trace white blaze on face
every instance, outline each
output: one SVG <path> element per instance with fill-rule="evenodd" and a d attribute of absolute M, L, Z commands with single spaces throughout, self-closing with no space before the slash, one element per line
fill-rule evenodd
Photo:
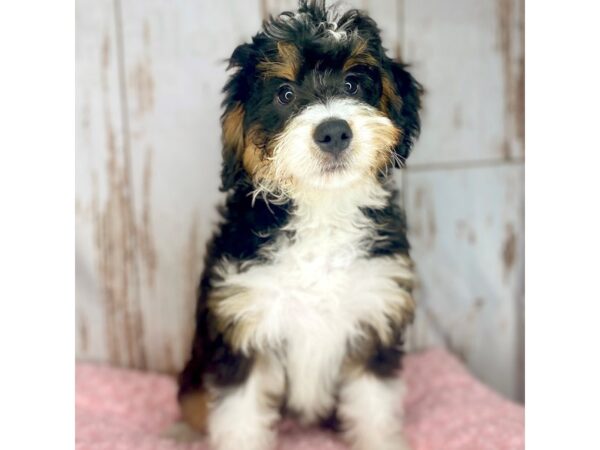
<path fill-rule="evenodd" d="M 400 135 L 400 131 L 387 116 L 377 109 L 365 103 L 350 99 L 334 99 L 327 102 L 311 105 L 289 121 L 284 130 L 277 138 L 270 164 L 270 181 L 285 191 L 294 191 L 315 188 L 340 188 L 367 177 L 373 177 L 393 161 L 393 148 Z M 347 121 L 351 129 L 353 137 L 348 148 L 343 153 L 337 162 L 341 166 L 335 170 L 326 170 L 331 163 L 331 156 L 324 153 L 315 142 L 313 137 L 316 127 L 323 122 L 331 119 L 342 119 Z"/>

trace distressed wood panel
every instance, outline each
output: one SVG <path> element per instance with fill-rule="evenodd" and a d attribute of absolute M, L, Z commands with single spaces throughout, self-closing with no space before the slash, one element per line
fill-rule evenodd
<path fill-rule="evenodd" d="M 407 187 L 405 197 L 411 243 L 419 280 L 416 296 L 418 305 L 417 319 L 411 335 L 411 346 L 416 349 L 441 344 L 457 353 L 479 377 L 511 398 L 522 398 L 522 301 L 524 293 L 524 203 L 523 168 L 517 164 L 497 167 L 432 171 L 406 171 Z"/>
<path fill-rule="evenodd" d="M 524 113 L 523 94 L 524 83 L 523 8 L 523 0 L 404 0 L 404 27 L 403 54 L 407 62 L 413 64 L 413 74 L 423 83 L 427 92 L 424 101 L 423 132 L 408 165 L 433 164 L 523 158 Z"/>
<path fill-rule="evenodd" d="M 76 109 L 78 122 L 76 128 L 76 181 L 77 187 L 76 210 L 76 275 L 77 355 L 85 358 L 114 361 L 114 363 L 141 367 L 145 364 L 143 352 L 135 341 L 140 325 L 137 274 L 133 236 L 134 222 L 131 198 L 128 188 L 130 181 L 130 170 L 123 121 L 119 73 L 119 45 L 113 1 L 79 0 L 76 6 Z"/>
<path fill-rule="evenodd" d="M 255 32 L 261 21 L 258 1 L 235 2 L 139 1 L 121 0 L 124 20 L 123 27 L 124 55 L 132 156 L 133 174 L 138 213 L 146 219 L 141 270 L 141 294 L 144 300 L 144 325 L 153 331 L 144 336 L 150 367 L 171 371 L 181 367 L 191 341 L 196 288 L 201 269 L 202 255 L 216 217 L 215 207 L 221 197 L 218 192 L 220 160 L 220 92 L 226 80 L 225 61 L 237 45 L 247 40 Z"/>
<path fill-rule="evenodd" d="M 168 371 L 178 370 L 187 354 L 192 326 L 195 290 L 201 269 L 204 246 L 216 217 L 215 207 L 220 198 L 218 191 L 218 175 L 220 160 L 220 91 L 226 78 L 224 61 L 236 46 L 256 31 L 261 19 L 259 1 L 231 2 L 140 1 L 125 0 L 114 2 L 92 2 L 83 0 L 78 3 L 78 95 L 78 130 L 77 197 L 78 212 L 77 267 L 78 325 L 77 355 L 82 358 L 104 360 L 121 365 Z"/>

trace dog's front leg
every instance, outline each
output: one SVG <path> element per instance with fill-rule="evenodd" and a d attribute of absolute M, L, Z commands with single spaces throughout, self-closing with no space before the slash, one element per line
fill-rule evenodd
<path fill-rule="evenodd" d="M 394 378 L 382 378 L 367 372 L 356 376 L 345 382 L 341 388 L 340 395 L 339 415 L 346 430 L 345 437 L 353 450 L 410 450 L 402 432 L 402 401 L 403 385 L 400 379 Z"/>
<path fill-rule="evenodd" d="M 273 400 L 277 398 L 277 393 L 280 382 L 279 377 L 273 374 L 273 370 L 261 361 L 256 361 L 249 377 L 244 383 L 233 388 L 219 389 L 216 394 L 217 399 L 211 408 L 208 420 L 208 431 L 212 450 L 269 450 L 274 448 L 276 440 L 275 424 L 279 418 L 278 404 Z"/>

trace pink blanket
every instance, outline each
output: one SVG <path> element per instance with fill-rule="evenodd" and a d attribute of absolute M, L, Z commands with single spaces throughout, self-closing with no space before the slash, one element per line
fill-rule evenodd
<path fill-rule="evenodd" d="M 405 430 L 414 450 L 501 450 L 524 449 L 524 412 L 522 407 L 505 400 L 474 379 L 454 357 L 441 350 L 431 350 L 423 353 L 408 355 L 404 361 L 404 378 L 407 384 Z M 208 446 L 203 441 L 192 444 L 178 444 L 159 435 L 179 417 L 175 397 L 175 383 L 171 377 L 112 368 L 90 364 L 78 363 L 76 377 L 76 442 L 78 450 L 177 450 L 207 450 Z M 302 430 L 288 423 L 281 427 L 279 450 L 342 450 L 347 448 L 334 434 L 314 429 Z"/>

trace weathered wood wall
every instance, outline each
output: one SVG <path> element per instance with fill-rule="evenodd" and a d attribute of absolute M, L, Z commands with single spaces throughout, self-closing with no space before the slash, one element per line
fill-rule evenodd
<path fill-rule="evenodd" d="M 77 358 L 172 372 L 183 364 L 191 335 L 195 290 L 205 244 L 216 218 L 214 207 L 220 198 L 218 191 L 220 90 L 226 77 L 224 60 L 236 46 L 256 32 L 264 16 L 295 6 L 296 1 L 234 0 L 214 2 L 148 0 L 78 0 L 76 8 L 76 194 L 76 273 Z M 409 339 L 412 349 L 444 344 L 462 357 L 476 374 L 509 397 L 523 398 L 523 177 L 523 0 L 357 0 L 344 3 L 368 10 L 384 30 L 384 40 L 391 53 L 412 63 L 415 76 L 427 87 L 423 117 L 423 133 L 406 170 L 399 174 L 420 281 L 418 318 Z"/>

